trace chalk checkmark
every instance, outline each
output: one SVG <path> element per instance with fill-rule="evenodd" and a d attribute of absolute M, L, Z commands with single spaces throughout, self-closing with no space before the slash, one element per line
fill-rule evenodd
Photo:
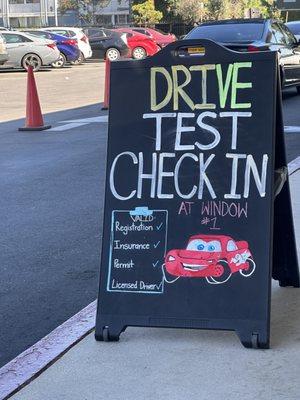
<path fill-rule="evenodd" d="M 159 260 L 154 263 L 152 263 L 153 267 L 156 267 L 159 261 Z"/>
<path fill-rule="evenodd" d="M 157 248 L 160 243 L 160 241 L 158 241 L 155 245 L 154 243 L 154 248 Z"/>
<path fill-rule="evenodd" d="M 163 221 L 160 225 L 156 226 L 156 229 L 159 230 L 160 230 L 163 224 Z"/>

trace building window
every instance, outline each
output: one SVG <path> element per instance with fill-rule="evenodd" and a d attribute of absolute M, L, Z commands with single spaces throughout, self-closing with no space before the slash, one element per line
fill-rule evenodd
<path fill-rule="evenodd" d="M 111 26 L 112 24 L 112 16 L 110 15 L 105 15 L 101 14 L 103 15 L 98 15 L 96 16 L 96 20 L 97 24 L 105 26 Z"/>
<path fill-rule="evenodd" d="M 39 3 L 40 3 L 40 0 L 25 0 L 26 2 L 26 4 Z"/>
<path fill-rule="evenodd" d="M 25 0 L 9 0 L 9 3 L 12 4 L 25 4 Z"/>
<path fill-rule="evenodd" d="M 12 28 L 19 28 L 36 27 L 40 27 L 41 25 L 41 18 L 39 17 L 18 17 L 20 18 L 15 17 L 11 17 L 10 20 L 10 24 Z"/>
<path fill-rule="evenodd" d="M 128 24 L 128 14 L 120 14 L 115 16 L 116 18 L 116 24 L 125 25 L 123 24 Z"/>

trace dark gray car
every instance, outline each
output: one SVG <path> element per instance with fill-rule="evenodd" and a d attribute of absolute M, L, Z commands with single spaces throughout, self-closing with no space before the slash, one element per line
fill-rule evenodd
<path fill-rule="evenodd" d="M 111 61 L 117 60 L 121 57 L 127 57 L 131 54 L 127 43 L 127 39 L 126 35 L 115 31 L 103 28 L 95 27 L 90 28 L 85 28 L 84 31 L 87 36 L 88 36 L 91 47 L 93 51 L 93 58 L 107 58 Z"/>
<path fill-rule="evenodd" d="M 282 85 L 283 87 L 296 86 L 298 92 L 300 95 L 300 44 L 294 35 L 282 22 L 269 19 L 238 19 L 234 20 L 227 20 L 204 23 L 196 27 L 186 35 L 185 39 L 198 39 L 203 38 L 215 41 L 235 51 L 261 51 L 274 50 L 278 52 Z"/>

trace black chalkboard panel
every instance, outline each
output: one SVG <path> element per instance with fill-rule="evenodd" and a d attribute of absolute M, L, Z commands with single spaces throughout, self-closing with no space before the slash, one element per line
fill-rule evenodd
<path fill-rule="evenodd" d="M 246 347 L 268 348 L 269 344 L 270 304 L 270 284 L 272 271 L 275 149 L 277 82 L 276 52 L 237 53 L 207 40 L 192 40 L 178 42 L 168 46 L 156 55 L 141 61 L 126 61 L 111 63 L 111 77 L 106 188 L 99 295 L 96 328 L 96 340 L 118 340 L 120 334 L 128 326 L 174 327 L 235 330 Z"/>

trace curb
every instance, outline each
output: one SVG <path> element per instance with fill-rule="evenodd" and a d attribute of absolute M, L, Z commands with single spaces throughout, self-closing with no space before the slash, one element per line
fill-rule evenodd
<path fill-rule="evenodd" d="M 97 301 L 95 300 L 86 307 L 72 317 L 47 335 L 31 347 L 19 355 L 0 369 L 0 399 L 4 400 L 14 394 L 39 374 L 43 372 L 49 365 L 53 363 L 63 354 L 76 344 L 93 330 L 95 325 L 96 307 Z"/>

